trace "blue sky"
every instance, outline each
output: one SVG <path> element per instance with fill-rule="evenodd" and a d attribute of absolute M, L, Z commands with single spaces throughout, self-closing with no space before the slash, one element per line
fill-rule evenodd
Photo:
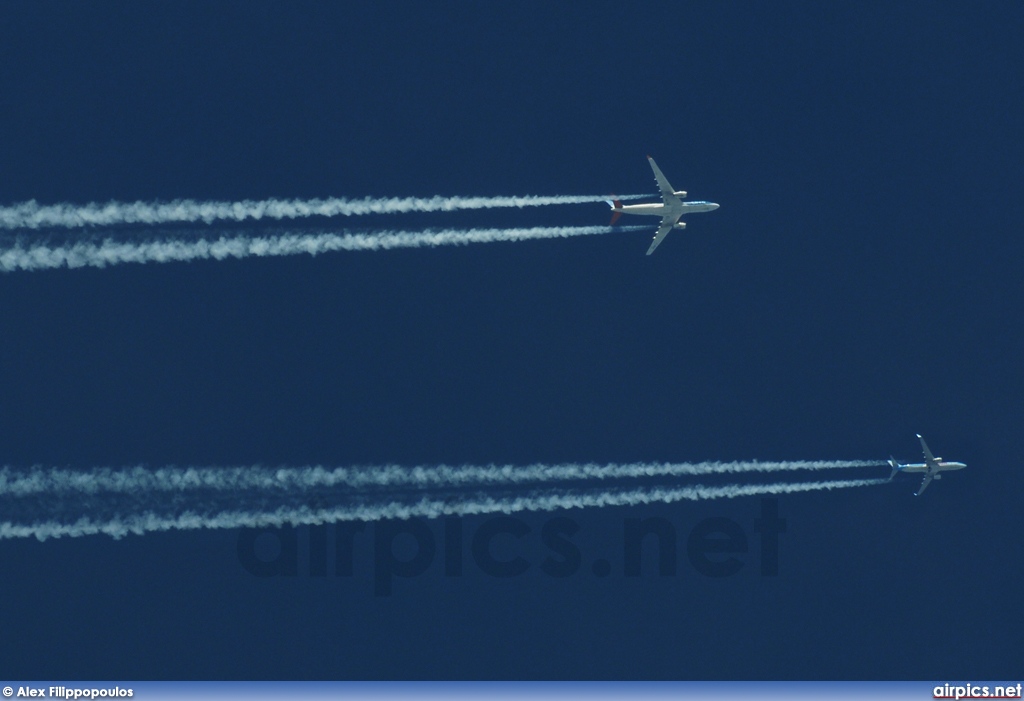
<path fill-rule="evenodd" d="M 648 259 L 646 232 L 460 247 L 4 274 L 0 279 L 0 462 L 14 466 L 447 464 L 918 458 L 918 431 L 939 455 L 969 464 L 914 500 L 915 479 L 869 489 L 780 496 L 779 575 L 760 576 L 757 561 L 759 498 L 573 512 L 585 568 L 562 580 L 542 573 L 544 514 L 523 515 L 531 535 L 503 543 L 534 565 L 520 577 L 496 579 L 467 564 L 461 577 L 445 577 L 440 555 L 421 576 L 396 580 L 391 597 L 374 597 L 373 526 L 355 540 L 352 576 L 310 575 L 307 528 L 295 533 L 302 563 L 296 576 L 255 577 L 241 563 L 238 531 L 203 531 L 130 537 L 3 541 L 3 658 L 24 677 L 260 679 L 900 679 L 1001 676 L 1019 662 L 1019 444 L 1022 388 L 1021 276 L 1021 5 L 1007 1 L 969 7 L 928 3 L 522 3 L 506 6 L 245 2 L 76 4 L 33 2 L 0 8 L 0 201 L 64 202 L 655 192 L 645 155 L 652 154 L 675 186 L 722 209 L 693 217 Z M 527 210 L 397 215 L 343 223 L 371 228 L 589 226 L 608 222 L 605 204 Z M 729 578 L 706 577 L 687 563 L 686 537 L 705 518 L 731 519 L 750 540 L 743 569 Z M 652 554 L 639 578 L 625 577 L 620 558 L 625 519 L 665 517 L 680 533 L 677 575 L 659 577 Z M 24 242 L 47 240 L 53 232 L 6 232 Z M 485 517 L 465 522 L 466 552 Z M 606 578 L 592 573 L 595 558 L 613 562 Z M 440 545 L 443 524 L 428 523 Z"/>

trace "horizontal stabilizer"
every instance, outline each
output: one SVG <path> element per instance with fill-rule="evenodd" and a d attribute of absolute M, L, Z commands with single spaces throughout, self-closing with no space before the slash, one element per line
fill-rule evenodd
<path fill-rule="evenodd" d="M 622 214 L 622 206 L 621 200 L 615 199 L 605 201 L 609 204 L 613 211 L 609 226 L 614 226 Z"/>

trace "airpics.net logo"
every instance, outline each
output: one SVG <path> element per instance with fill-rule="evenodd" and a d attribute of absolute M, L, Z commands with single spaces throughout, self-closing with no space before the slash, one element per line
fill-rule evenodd
<path fill-rule="evenodd" d="M 755 560 L 761 576 L 776 576 L 779 571 L 779 536 L 787 530 L 787 521 L 778 515 L 778 499 L 762 498 L 759 515 L 753 519 L 753 538 L 738 521 L 724 517 L 708 517 L 682 533 L 670 519 L 659 517 L 622 519 L 619 557 L 586 559 L 580 543 L 581 525 L 565 515 L 546 519 L 538 528 L 522 518 L 510 516 L 491 517 L 481 521 L 452 517 L 431 521 L 419 519 L 348 522 L 304 528 L 245 529 L 238 534 L 237 556 L 242 568 L 256 577 L 327 577 L 331 570 L 336 577 L 354 577 L 359 561 L 372 572 L 374 596 L 391 596 L 397 579 L 409 579 L 440 571 L 446 577 L 462 577 L 470 566 L 485 576 L 508 579 L 535 572 L 554 578 L 565 578 L 587 572 L 600 579 L 615 573 L 628 577 L 639 577 L 645 572 L 644 561 L 655 558 L 658 577 L 677 576 L 680 550 L 696 573 L 710 579 L 734 576 Z"/>
<path fill-rule="evenodd" d="M 972 684 L 952 685 L 948 683 L 933 688 L 933 698 L 940 699 L 973 699 L 990 698 L 994 699 L 1003 698 L 1021 698 L 1023 683 L 999 685 L 982 685 Z"/>

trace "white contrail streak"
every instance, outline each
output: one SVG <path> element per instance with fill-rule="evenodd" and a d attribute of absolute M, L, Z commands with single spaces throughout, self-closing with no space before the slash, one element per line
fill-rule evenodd
<path fill-rule="evenodd" d="M 887 483 L 886 478 L 755 485 L 694 486 L 674 488 L 646 488 L 588 493 L 567 492 L 555 494 L 535 491 L 517 497 L 497 498 L 475 496 L 463 501 L 424 498 L 411 504 L 395 501 L 318 509 L 307 507 L 282 507 L 275 509 L 244 510 L 205 514 L 186 511 L 172 517 L 151 512 L 98 520 L 83 517 L 72 524 L 50 521 L 24 525 L 7 522 L 0 523 L 0 539 L 35 537 L 39 539 L 105 534 L 118 538 L 131 534 L 176 530 L 314 525 L 351 520 L 374 521 L 383 519 L 432 518 L 449 515 L 508 514 L 526 511 L 549 511 L 580 508 L 627 506 L 656 503 L 670 503 L 685 500 L 695 501 L 756 495 L 792 493 L 879 485 Z"/>
<path fill-rule="evenodd" d="M 307 254 L 311 255 L 339 251 L 358 251 L 462 245 L 473 243 L 506 242 L 605 234 L 617 231 L 633 231 L 649 227 L 621 227 L 591 226 L 587 227 L 548 227 L 489 229 L 407 231 L 384 231 L 376 233 L 293 233 L 264 236 L 222 236 L 216 239 L 162 239 L 140 242 L 107 239 L 100 242 L 79 242 L 60 245 L 38 244 L 24 246 L 20 242 L 0 250 L 0 272 L 33 271 L 58 268 L 103 267 L 127 263 L 161 263 L 191 261 L 199 259 L 223 259 Z"/>
<path fill-rule="evenodd" d="M 88 493 L 132 493 L 160 491 L 185 491 L 202 489 L 220 491 L 287 491 L 337 487 L 363 488 L 372 487 L 454 488 L 570 481 L 605 480 L 807 470 L 811 471 L 871 467 L 884 464 L 879 461 L 848 460 L 844 461 L 781 461 L 777 462 L 743 461 L 732 462 L 526 465 L 449 466 L 407 467 L 392 465 L 344 468 L 327 468 L 319 466 L 270 468 L 261 466 L 231 467 L 100 468 L 84 471 L 57 468 L 24 470 L 0 469 L 0 496 L 20 497 L 35 494 Z"/>
<path fill-rule="evenodd" d="M 428 198 L 372 198 L 356 199 L 336 198 L 301 200 L 270 199 L 259 201 L 220 202 L 212 201 L 178 200 L 170 202 L 92 203 L 81 205 L 69 204 L 40 205 L 35 200 L 0 208 L 0 229 L 34 229 L 50 227 L 74 228 L 87 226 L 146 225 L 228 221 L 235 222 L 270 219 L 278 220 L 317 217 L 351 216 L 373 214 L 450 211 L 501 208 L 521 208 L 554 205 L 593 203 L 608 200 L 606 196 L 436 197 Z M 637 199 L 643 195 L 629 195 L 617 199 Z"/>

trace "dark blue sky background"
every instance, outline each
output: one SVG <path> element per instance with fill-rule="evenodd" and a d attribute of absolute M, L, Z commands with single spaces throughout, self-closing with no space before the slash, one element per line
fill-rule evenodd
<path fill-rule="evenodd" d="M 1022 528 L 1022 243 L 1024 6 L 1019 3 L 551 3 L 512 4 L 9 2 L 0 7 L 0 199 L 3 203 L 346 196 L 591 194 L 655 191 L 645 154 L 652 154 L 675 186 L 722 205 L 645 257 L 648 233 L 437 249 L 10 274 L 0 276 L 0 462 L 17 466 L 479 463 L 918 458 L 917 431 L 938 454 L 969 464 L 915 500 L 916 478 L 877 488 L 782 496 L 779 575 L 759 576 L 754 525 L 759 499 L 575 512 L 585 567 L 565 580 L 541 574 L 543 514 L 524 516 L 534 529 L 517 550 L 535 564 L 524 576 L 506 580 L 481 575 L 467 559 L 465 576 L 445 579 L 440 559 L 418 578 L 396 581 L 391 597 L 374 597 L 370 531 L 359 540 L 352 577 L 254 577 L 238 562 L 238 532 L 216 531 L 0 543 L 0 669 L 24 678 L 599 678 L 998 678 L 1019 669 L 1024 640 L 1020 600 Z M 388 227 L 604 224 L 608 209 L 599 204 L 534 210 L 370 218 L 345 224 Z M 680 532 L 680 567 L 675 577 L 622 575 L 623 518 L 668 518 Z M 743 570 L 731 578 L 705 578 L 685 558 L 686 533 L 708 515 L 736 520 L 752 540 Z M 604 579 L 588 569 L 598 556 L 616 563 Z M 466 519 L 466 540 L 484 519 Z"/>

